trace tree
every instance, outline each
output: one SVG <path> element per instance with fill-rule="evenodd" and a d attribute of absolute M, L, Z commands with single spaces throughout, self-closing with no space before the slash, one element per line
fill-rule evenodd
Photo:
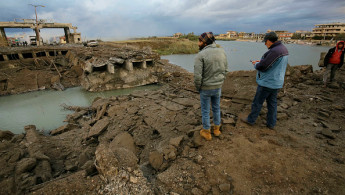
<path fill-rule="evenodd" d="M 302 38 L 301 34 L 297 33 L 293 33 L 293 36 L 290 38 L 295 39 L 301 39 Z"/>
<path fill-rule="evenodd" d="M 345 40 L 345 33 L 342 33 L 337 35 L 333 38 L 336 40 Z"/>

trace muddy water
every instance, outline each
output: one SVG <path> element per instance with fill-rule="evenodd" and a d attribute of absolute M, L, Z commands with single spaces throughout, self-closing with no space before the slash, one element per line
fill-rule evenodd
<path fill-rule="evenodd" d="M 267 51 L 267 47 L 261 42 L 250 42 L 228 41 L 216 41 L 216 43 L 220 45 L 224 48 L 228 58 L 229 66 L 229 71 L 248 70 L 252 70 L 253 68 L 249 60 L 259 60 L 263 54 Z M 293 66 L 296 65 L 306 65 L 308 64 L 313 65 L 314 70 L 319 70 L 318 64 L 320 57 L 320 52 L 327 52 L 330 47 L 322 46 L 299 45 L 297 44 L 285 44 L 289 52 L 289 64 Z M 184 68 L 190 72 L 193 72 L 194 68 L 194 59 L 197 54 L 189 54 L 187 55 L 171 55 L 161 56 L 162 59 L 168 59 L 172 63 L 180 66 Z"/>
<path fill-rule="evenodd" d="M 64 104 L 78 106 L 90 106 L 95 97 L 107 97 L 128 94 L 135 90 L 154 90 L 159 88 L 159 85 L 150 85 L 128 89 L 123 89 L 104 92 L 93 93 L 85 91 L 80 87 L 66 89 L 65 91 L 39 91 L 16 95 L 0 97 L 0 130 L 9 130 L 15 133 L 22 133 L 25 125 L 33 124 L 40 130 L 48 132 L 64 124 L 63 120 L 65 119 L 66 115 L 71 113 L 71 111 L 65 110 L 59 105 Z"/>

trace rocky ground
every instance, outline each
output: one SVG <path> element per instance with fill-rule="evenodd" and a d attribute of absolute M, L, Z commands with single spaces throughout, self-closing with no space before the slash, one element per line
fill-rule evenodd
<path fill-rule="evenodd" d="M 255 126 L 248 126 L 238 119 L 249 114 L 251 101 L 254 96 L 256 88 L 254 71 L 241 71 L 229 73 L 222 90 L 222 135 L 206 142 L 199 135 L 199 131 L 202 127 L 199 97 L 193 86 L 193 75 L 163 60 L 156 63 L 163 69 L 158 75 L 162 87 L 155 91 L 137 91 L 132 94 L 105 99 L 97 98 L 90 107 L 65 107 L 76 112 L 66 117 L 68 124 L 52 131 L 50 136 L 44 135 L 33 126 L 25 126 L 25 134 L 15 135 L 8 131 L 0 131 L 0 165 L 0 194 L 172 194 L 311 194 L 345 194 L 345 155 L 343 151 L 345 144 L 345 113 L 345 69 L 340 70 L 337 74 L 337 83 L 333 83 L 329 88 L 322 88 L 321 72 L 313 72 L 311 66 L 288 67 L 285 86 L 279 93 L 277 128 L 273 131 L 265 127 L 265 108 Z"/>

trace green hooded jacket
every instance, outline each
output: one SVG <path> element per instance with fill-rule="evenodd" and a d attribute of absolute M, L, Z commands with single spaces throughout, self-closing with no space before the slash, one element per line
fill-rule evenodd
<path fill-rule="evenodd" d="M 201 50 L 197 55 L 195 59 L 194 68 L 194 82 L 195 86 L 198 91 L 203 90 L 209 90 L 214 89 L 221 88 L 224 81 L 226 77 L 228 70 L 228 65 L 227 58 L 225 52 L 223 48 L 218 48 L 214 42 L 213 44 L 208 45 Z"/>

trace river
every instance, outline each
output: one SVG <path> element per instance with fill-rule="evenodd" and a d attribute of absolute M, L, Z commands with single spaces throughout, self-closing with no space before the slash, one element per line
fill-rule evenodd
<path fill-rule="evenodd" d="M 252 70 L 253 67 L 249 60 L 259 60 L 263 54 L 267 51 L 267 47 L 265 46 L 263 42 L 252 42 L 230 41 L 216 41 L 216 43 L 223 47 L 227 55 L 229 66 L 229 71 L 248 70 Z M 285 44 L 289 52 L 289 64 L 293 66 L 296 65 L 313 65 L 313 70 L 319 70 L 318 64 L 320 57 L 320 53 L 328 51 L 330 47 L 322 46 L 301 45 L 297 44 Z M 162 59 L 166 59 L 170 61 L 170 63 L 178 65 L 184 68 L 190 72 L 193 72 L 194 67 L 194 59 L 197 54 L 179 54 L 175 55 L 171 55 L 161 56 Z"/>
<path fill-rule="evenodd" d="M 129 94 L 135 90 L 154 90 L 161 87 L 158 85 L 148 85 L 145 86 L 127 89 L 122 89 L 103 92 L 89 92 L 82 89 L 81 87 L 69 88 L 64 91 L 54 91 L 50 90 L 31 92 L 23 94 L 0 97 L 0 130 L 9 130 L 15 133 L 20 133 L 24 132 L 24 126 L 31 124 L 36 125 L 37 129 L 44 131 L 46 133 L 64 124 L 63 120 L 65 120 L 66 116 L 73 111 L 65 110 L 60 106 L 63 104 L 77 106 L 90 106 L 93 100 L 97 97 L 105 97 L 116 96 L 125 94 Z"/>
<path fill-rule="evenodd" d="M 128 94 L 135 90 L 153 90 L 159 88 L 158 84 L 128 89 L 124 89 L 98 93 L 88 92 L 79 87 L 66 89 L 65 91 L 39 91 L 16 95 L 6 96 L 0 97 L 0 130 L 10 130 L 15 133 L 22 133 L 25 125 L 33 124 L 40 130 L 47 132 L 56 128 L 64 124 L 62 120 L 65 120 L 66 115 L 72 112 L 64 109 L 59 105 L 64 104 L 78 106 L 89 106 L 95 97 L 106 97 L 115 96 L 123 94 Z M 217 41 L 217 44 L 221 45 L 227 53 L 230 71 L 243 70 L 251 70 L 253 65 L 248 61 L 260 59 L 263 53 L 267 51 L 266 46 L 261 42 L 248 42 L 226 41 Z M 292 65 L 296 65 L 313 64 L 314 70 L 319 68 L 317 65 L 319 60 L 320 52 L 327 51 L 329 47 L 286 44 L 290 53 L 289 62 Z M 193 73 L 194 58 L 196 54 L 191 55 L 170 55 L 160 57 L 163 59 L 167 59 L 172 63 L 180 66 Z"/>

